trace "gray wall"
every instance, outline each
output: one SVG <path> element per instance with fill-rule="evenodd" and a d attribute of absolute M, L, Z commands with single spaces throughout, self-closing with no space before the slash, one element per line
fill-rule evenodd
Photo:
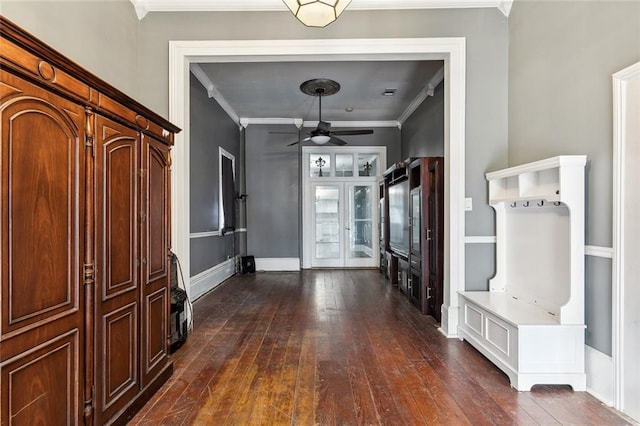
<path fill-rule="evenodd" d="M 132 5 L 126 0 L 111 2 L 93 1 L 87 5 L 76 2 L 28 2 L 3 0 L 3 13 L 77 61 L 109 81 L 163 116 L 168 116 L 168 41 L 183 39 L 284 39 L 424 37 L 466 37 L 466 194 L 474 199 L 475 210 L 466 214 L 467 235 L 491 235 L 493 231 L 493 215 L 486 209 L 487 189 L 484 173 L 507 165 L 507 104 L 508 20 L 496 9 L 405 10 L 401 11 L 348 11 L 335 23 L 323 30 L 301 26 L 288 12 L 267 12 L 185 13 L 153 12 L 137 23 Z M 256 237 L 248 250 L 250 254 L 265 256 L 273 252 L 260 245 L 267 243 Z M 298 252 L 292 235 L 288 241 L 277 256 L 291 256 Z M 276 220 L 289 214 L 288 205 L 284 208 L 274 203 L 269 215 Z M 283 178 L 282 188 L 275 187 L 270 190 L 275 194 L 290 188 L 291 183 Z M 259 158 L 252 145 L 247 142 L 247 157 Z M 487 255 L 470 258 L 470 262 L 489 263 Z M 262 188 L 252 188 L 248 177 L 248 193 L 260 193 Z M 486 287 L 489 276 L 475 278 Z M 249 216 L 255 216 L 248 199 Z M 262 207 L 258 205 L 255 211 L 262 217 Z"/>
<path fill-rule="evenodd" d="M 301 257 L 300 215 L 301 211 L 300 184 L 300 145 L 286 146 L 298 138 L 296 127 L 289 125 L 250 125 L 246 130 L 246 170 L 248 194 L 247 205 L 247 216 L 248 234 L 247 238 L 248 254 L 260 258 L 274 258 Z M 374 128 L 374 134 L 361 136 L 341 136 L 351 146 L 387 146 L 387 160 L 389 164 L 400 160 L 400 131 L 396 128 Z M 312 129 L 303 128 L 301 132 L 303 138 Z M 269 132 L 291 132 L 292 134 L 273 134 Z"/>
<path fill-rule="evenodd" d="M 141 96 L 139 81 L 140 76 L 138 60 L 140 50 L 138 25 L 138 20 L 131 2 L 127 0 L 95 1 L 88 2 L 74 1 L 43 1 L 1 0 L 0 5 L 0 13 L 4 16 L 45 42 L 82 66 L 105 80 L 131 97 L 145 103 L 145 97 Z"/>
<path fill-rule="evenodd" d="M 402 141 L 402 158 L 414 157 L 439 156 L 444 156 L 444 82 L 442 82 L 434 89 L 434 95 L 426 98 L 423 102 L 414 112 L 402 125 L 401 139 Z"/>
<path fill-rule="evenodd" d="M 508 21 L 497 9 L 456 9 L 452 10 L 369 11 L 348 11 L 336 22 L 325 29 L 306 28 L 293 19 L 288 12 L 256 13 L 150 13 L 140 24 L 141 45 L 145 47 L 140 63 L 143 88 L 147 104 L 166 115 L 168 102 L 167 69 L 168 55 L 167 42 L 172 39 L 288 39 L 402 37 L 466 37 L 467 44 L 466 131 L 467 142 L 466 157 L 466 194 L 474 199 L 475 210 L 466 214 L 467 235 L 493 235 L 493 214 L 487 206 L 487 187 L 484 172 L 504 167 L 507 163 L 507 103 Z M 255 235 L 252 201 L 248 199 L 248 253 L 256 256 L 271 253 L 270 257 L 291 257 L 294 245 L 291 241 L 282 251 L 262 250 L 260 244 L 268 244 Z M 471 271 L 476 270 L 476 265 L 493 262 L 489 249 L 469 258 Z M 488 288 L 489 276 L 468 276 L 471 288 Z M 252 187 L 248 177 L 248 191 L 252 193 L 260 190 Z M 251 156 L 252 144 L 247 142 L 247 157 Z M 278 217 L 291 213 L 279 211 L 273 214 Z"/>
<path fill-rule="evenodd" d="M 190 158 L 190 232 L 195 233 L 219 230 L 219 146 L 236 157 L 236 176 L 241 174 L 239 157 L 240 139 L 239 129 L 214 99 L 208 98 L 207 92 L 195 77 L 190 74 L 190 123 L 191 127 Z M 201 238 L 191 238 L 190 243 L 191 258 L 190 263 L 191 276 L 204 271 L 224 261 L 237 253 L 234 243 L 234 233 L 223 236 L 213 236 Z M 237 177 L 235 186 L 238 187 Z"/>
<path fill-rule="evenodd" d="M 298 257 L 299 249 L 299 181 L 299 162 L 298 145 L 286 146 L 297 139 L 297 129 L 292 125 L 249 125 L 245 131 L 246 146 L 247 218 L 247 254 L 260 258 L 281 258 Z M 270 134 L 269 131 L 290 132 L 293 134 Z"/>
<path fill-rule="evenodd" d="M 547 2 L 517 0 L 513 6 L 509 21 L 509 164 L 513 165 L 562 154 L 587 154 L 589 163 L 587 169 L 586 244 L 612 247 L 612 74 L 640 60 L 640 2 L 594 1 Z M 587 257 L 586 276 L 586 290 L 587 344 L 603 352 L 611 355 L 611 260 Z"/>
<path fill-rule="evenodd" d="M 402 158 L 425 156 L 444 156 L 444 91 L 445 81 L 436 86 L 433 97 L 427 97 L 424 101 L 405 122 L 402 127 Z M 495 274 L 495 246 L 491 244 L 467 244 L 465 248 L 465 289 L 470 290 L 488 290 L 488 279 Z M 494 235 L 493 211 L 486 201 L 486 194 L 483 198 L 476 197 L 474 201 L 474 211 L 466 214 L 475 216 L 473 223 L 476 227 L 467 223 L 466 235 Z M 491 168 L 494 161 L 493 152 L 489 155 L 478 151 L 473 146 L 466 149 L 475 153 L 467 159 L 472 158 L 474 168 Z M 477 193 L 481 193 L 486 184 L 481 181 L 473 185 Z M 499 112 L 498 118 L 503 118 Z"/>

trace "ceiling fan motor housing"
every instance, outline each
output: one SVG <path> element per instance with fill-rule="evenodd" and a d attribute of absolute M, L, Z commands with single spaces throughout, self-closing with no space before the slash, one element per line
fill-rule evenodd
<path fill-rule="evenodd" d="M 341 88 L 340 84 L 333 80 L 322 78 L 316 78 L 303 82 L 300 86 L 300 90 L 307 95 L 319 97 L 319 115 L 317 128 L 311 131 L 308 138 L 301 140 L 288 145 L 294 145 L 306 141 L 311 141 L 319 145 L 325 144 L 329 142 L 335 145 L 346 145 L 345 141 L 335 136 L 338 135 L 357 135 L 372 134 L 374 130 L 355 130 L 331 131 L 331 123 L 322 121 L 322 97 L 332 95 L 338 92 Z"/>

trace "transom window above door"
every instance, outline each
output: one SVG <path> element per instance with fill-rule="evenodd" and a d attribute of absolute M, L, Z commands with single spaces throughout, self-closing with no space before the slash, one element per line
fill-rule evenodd
<path fill-rule="evenodd" d="M 380 261 L 379 238 L 379 185 L 382 180 L 382 174 L 386 167 L 386 146 L 303 146 L 302 150 L 303 242 L 303 268 L 324 267 L 377 267 Z"/>
<path fill-rule="evenodd" d="M 342 147 L 330 148 L 323 147 L 322 150 L 307 151 L 304 156 L 308 171 L 305 175 L 311 178 L 336 178 L 379 177 L 384 169 L 384 164 L 381 165 L 381 157 L 385 157 L 379 149 L 385 150 L 385 147 L 370 147 L 363 151 L 362 148 L 344 148 Z"/>

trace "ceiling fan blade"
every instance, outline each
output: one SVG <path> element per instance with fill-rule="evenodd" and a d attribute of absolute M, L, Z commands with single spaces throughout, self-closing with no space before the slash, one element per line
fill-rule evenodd
<path fill-rule="evenodd" d="M 329 143 L 336 145 L 342 146 L 347 144 L 347 142 L 341 139 L 334 136 L 331 136 Z"/>
<path fill-rule="evenodd" d="M 301 140 L 296 141 L 287 145 L 287 146 L 291 146 L 304 142 L 311 140 L 311 137 L 307 137 Z"/>
<path fill-rule="evenodd" d="M 319 121 L 318 123 L 317 130 L 321 132 L 329 132 L 331 128 L 331 123 L 322 121 Z"/>
<path fill-rule="evenodd" d="M 333 135 L 363 135 L 372 134 L 375 132 L 371 129 L 355 129 L 353 130 L 347 130 L 331 131 L 330 134 Z"/>

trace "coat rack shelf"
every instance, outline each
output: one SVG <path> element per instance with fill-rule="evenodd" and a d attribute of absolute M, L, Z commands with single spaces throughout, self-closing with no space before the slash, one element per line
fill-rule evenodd
<path fill-rule="evenodd" d="M 509 376 L 512 387 L 522 391 L 530 390 L 534 384 L 570 384 L 575 391 L 587 389 L 584 367 L 584 171 L 586 155 L 555 157 L 486 174 L 489 183 L 489 202 L 496 212 L 496 275 L 489 283 L 489 291 L 471 292 L 460 292 L 460 337 L 468 341 Z"/>

